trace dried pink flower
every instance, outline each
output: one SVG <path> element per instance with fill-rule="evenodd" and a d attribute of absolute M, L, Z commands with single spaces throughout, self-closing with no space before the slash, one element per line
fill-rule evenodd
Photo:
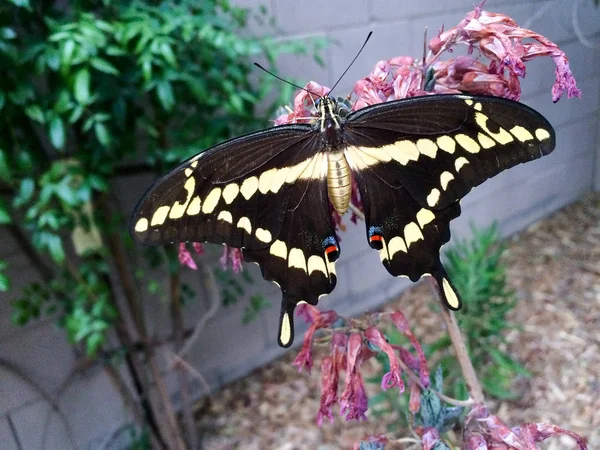
<path fill-rule="evenodd" d="M 300 312 L 311 324 L 304 336 L 302 348 L 295 359 L 292 365 L 296 365 L 300 372 L 304 366 L 310 374 L 313 362 L 312 357 L 312 343 L 314 334 L 318 329 L 327 327 L 334 323 L 338 319 L 338 315 L 332 310 L 322 312 L 312 305 L 307 304 L 303 304 Z"/>
<path fill-rule="evenodd" d="M 223 270 L 227 270 L 230 264 L 233 272 L 238 273 L 243 270 L 243 260 L 242 249 L 234 248 L 224 245 L 223 255 L 220 259 L 221 266 Z"/>
<path fill-rule="evenodd" d="M 421 346 L 414 334 L 413 334 L 405 317 L 400 311 L 395 311 L 391 317 L 392 321 L 399 331 L 403 333 L 410 341 L 415 349 L 419 357 L 419 375 L 421 383 L 427 388 L 430 384 L 429 372 L 425 355 Z"/>
<path fill-rule="evenodd" d="M 193 270 L 197 270 L 197 266 L 185 244 L 180 242 L 178 254 L 179 263 L 188 267 Z"/>
<path fill-rule="evenodd" d="M 394 387 L 398 387 L 400 393 L 404 392 L 405 387 L 402 378 L 402 373 L 397 355 L 392 347 L 380 331 L 377 328 L 371 327 L 365 331 L 365 335 L 371 344 L 380 348 L 388 357 L 390 365 L 390 371 L 383 376 L 381 384 L 383 391 Z"/>
<path fill-rule="evenodd" d="M 344 390 L 340 399 L 340 410 L 341 414 L 346 416 L 346 420 L 366 420 L 365 412 L 368 406 L 368 402 L 364 386 L 364 381 L 360 372 L 360 366 L 362 362 L 361 354 L 362 346 L 362 336 L 359 334 L 352 334 L 348 340 L 346 359 L 346 376 Z"/>

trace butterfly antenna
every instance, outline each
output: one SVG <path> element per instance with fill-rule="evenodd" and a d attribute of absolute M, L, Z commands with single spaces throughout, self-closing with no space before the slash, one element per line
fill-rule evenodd
<path fill-rule="evenodd" d="M 265 72 L 277 79 L 296 88 L 304 91 L 315 96 L 320 97 L 319 95 L 314 93 L 303 87 L 297 85 L 293 83 L 278 76 L 272 72 L 268 70 L 261 65 L 255 62 L 254 61 L 254 65 Z M 313 102 L 314 104 L 314 99 Z"/>
<path fill-rule="evenodd" d="M 330 92 L 334 90 L 341 80 L 345 75 L 357 59 L 360 54 L 365 47 L 371 36 L 373 32 L 371 30 L 368 35 L 360 49 L 354 58 L 348 66 L 331 89 Z"/>

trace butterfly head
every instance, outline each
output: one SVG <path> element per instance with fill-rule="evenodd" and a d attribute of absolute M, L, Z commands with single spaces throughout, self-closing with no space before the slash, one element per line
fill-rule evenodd
<path fill-rule="evenodd" d="M 340 128 L 340 117 L 338 109 L 339 109 L 337 100 L 328 96 L 321 96 L 315 103 L 318 115 L 317 123 L 321 131 L 324 131 L 331 128 L 338 129 Z"/>

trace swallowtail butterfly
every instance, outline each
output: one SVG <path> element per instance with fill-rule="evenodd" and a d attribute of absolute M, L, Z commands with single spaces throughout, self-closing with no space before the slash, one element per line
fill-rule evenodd
<path fill-rule="evenodd" d="M 371 106 L 346 114 L 333 98 L 322 96 L 317 103 L 318 117 L 310 124 L 283 125 L 241 136 L 217 145 L 182 163 L 153 184 L 137 206 L 131 221 L 131 234 L 136 242 L 152 245 L 186 241 L 222 243 L 243 249 L 244 259 L 258 263 L 265 279 L 278 283 L 283 293 L 278 339 L 280 346 L 289 347 L 294 339 L 293 310 L 299 302 L 317 303 L 320 297 L 331 292 L 336 284 L 335 264 L 341 252 L 330 213 L 330 202 L 340 215 L 348 210 L 353 180 L 357 183 L 364 207 L 367 239 L 370 246 L 379 251 L 383 265 L 393 276 L 406 276 L 416 282 L 423 274 L 435 278 L 447 308 L 460 309 L 460 300 L 440 260 L 440 247 L 450 239 L 449 222 L 460 215 L 459 200 L 474 187 L 505 169 L 550 153 L 555 148 L 555 133 L 548 121 L 534 110 L 520 103 L 495 97 L 460 95 L 431 95 L 392 101 Z"/>

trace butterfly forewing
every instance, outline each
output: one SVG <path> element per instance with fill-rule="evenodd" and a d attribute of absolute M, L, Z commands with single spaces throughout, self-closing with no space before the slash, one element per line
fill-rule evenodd
<path fill-rule="evenodd" d="M 143 197 L 136 209 L 131 222 L 131 234 L 137 242 L 153 245 L 188 241 L 224 243 L 234 247 L 261 248 L 268 246 L 280 232 L 287 203 L 295 183 L 308 175 L 305 170 L 315 153 L 314 138 L 309 125 L 294 125 L 281 127 L 244 136 L 218 145 L 178 166 L 156 182 Z"/>
<path fill-rule="evenodd" d="M 438 209 L 447 207 L 465 195 L 474 187 L 505 169 L 540 157 L 551 152 L 555 145 L 554 131 L 545 118 L 527 106 L 513 101 L 494 97 L 453 95 L 435 95 L 388 102 L 360 110 L 348 116 L 345 128 L 346 143 L 355 151 L 364 154 L 362 164 L 357 170 L 374 165 L 381 165 L 388 168 L 378 172 L 378 179 L 395 187 L 403 186 L 421 206 Z"/>

